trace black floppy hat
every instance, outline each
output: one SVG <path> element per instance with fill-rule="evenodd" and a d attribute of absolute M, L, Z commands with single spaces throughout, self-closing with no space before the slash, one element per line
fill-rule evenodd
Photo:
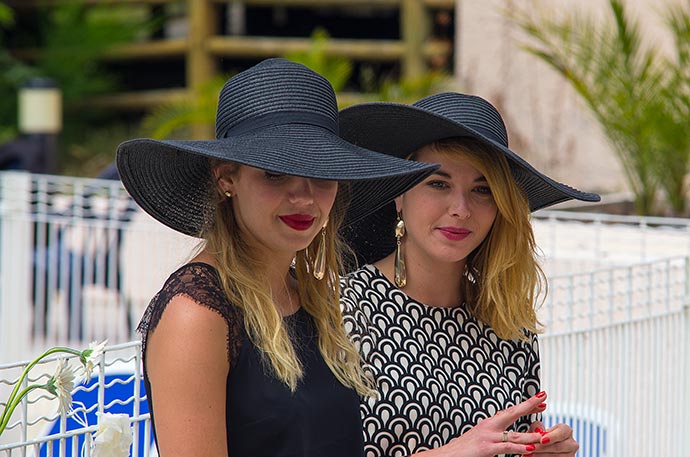
<path fill-rule="evenodd" d="M 596 202 L 601 199 L 598 194 L 580 191 L 546 176 L 509 148 L 506 128 L 501 115 L 492 104 L 478 96 L 449 92 L 428 96 L 410 105 L 383 102 L 365 103 L 343 109 L 340 113 L 341 137 L 359 146 L 400 158 L 406 157 L 426 144 L 451 137 L 470 137 L 504 154 L 517 184 L 526 194 L 532 212 L 558 203 L 574 199 L 589 202 Z M 393 252 L 395 244 L 393 226 L 396 214 L 395 205 L 391 203 L 372 213 L 355 224 L 343 230 L 343 234 L 356 253 L 360 262 L 372 263 Z"/>
<path fill-rule="evenodd" d="M 408 161 L 357 147 L 339 137 L 338 109 L 333 88 L 325 78 L 304 66 L 284 59 L 268 59 L 230 78 L 220 92 L 216 121 L 216 140 L 169 140 L 135 139 L 120 144 L 117 151 L 117 166 L 123 184 L 135 201 L 154 218 L 177 231 L 198 237 L 213 212 L 210 159 L 226 160 L 278 173 L 311 178 L 351 182 L 351 201 L 346 214 L 346 224 L 352 223 L 382 206 L 423 179 L 439 166 Z"/>

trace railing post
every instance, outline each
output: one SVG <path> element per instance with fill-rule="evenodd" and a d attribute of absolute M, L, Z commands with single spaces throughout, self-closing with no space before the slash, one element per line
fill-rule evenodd
<path fill-rule="evenodd" d="M 25 359 L 31 352 L 30 342 L 32 309 L 30 280 L 32 271 L 31 261 L 33 249 L 32 245 L 31 200 L 31 174 L 24 172 L 2 172 L 0 176 L 0 363 Z"/>
<path fill-rule="evenodd" d="M 682 406 L 681 413 L 682 415 L 680 424 L 690 424 L 690 393 L 687 388 L 687 381 L 690 374 L 690 278 L 690 265 L 689 258 L 685 257 L 685 299 L 683 305 L 682 321 L 680 330 L 685 337 L 685 343 L 681 348 L 680 359 L 681 367 L 680 379 L 685 380 L 686 387 L 680 389 L 681 394 L 680 403 Z M 690 449 L 690 433 L 682 433 L 683 437 L 679 449 Z"/>

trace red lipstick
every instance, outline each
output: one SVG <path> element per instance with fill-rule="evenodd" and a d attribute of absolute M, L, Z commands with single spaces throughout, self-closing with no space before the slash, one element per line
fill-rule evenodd
<path fill-rule="evenodd" d="M 450 227 L 439 227 L 438 229 L 443 236 L 450 240 L 455 241 L 463 240 L 473 232 L 464 228 Z"/>
<path fill-rule="evenodd" d="M 289 214 L 291 215 L 278 216 L 282 221 L 291 228 L 296 230 L 303 231 L 309 229 L 313 224 L 315 220 L 315 217 L 309 215 L 303 214 Z"/>

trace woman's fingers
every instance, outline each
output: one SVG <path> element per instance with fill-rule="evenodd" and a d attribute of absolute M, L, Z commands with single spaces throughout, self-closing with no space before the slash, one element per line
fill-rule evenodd
<path fill-rule="evenodd" d="M 571 427 L 565 424 L 557 424 L 547 430 L 543 430 L 541 423 L 534 422 L 529 428 L 542 435 L 538 445 L 536 445 L 535 453 L 541 457 L 556 456 L 574 456 L 579 448 L 579 444 L 574 440 Z"/>
<path fill-rule="evenodd" d="M 529 432 L 525 433 L 521 432 L 509 431 L 505 434 L 506 442 L 518 444 L 536 444 L 541 442 L 542 435 L 536 432 Z M 503 433 L 496 441 L 503 442 Z"/>
<path fill-rule="evenodd" d="M 495 420 L 495 425 L 502 430 L 506 429 L 520 418 L 532 414 L 544 411 L 546 407 L 545 401 L 547 397 L 546 392 L 539 392 L 538 394 L 518 404 L 498 412 L 492 419 Z"/>
<path fill-rule="evenodd" d="M 556 443 L 572 439 L 573 434 L 570 426 L 560 423 L 562 424 L 557 424 L 544 432 L 544 435 L 542 440 L 542 444 Z"/>

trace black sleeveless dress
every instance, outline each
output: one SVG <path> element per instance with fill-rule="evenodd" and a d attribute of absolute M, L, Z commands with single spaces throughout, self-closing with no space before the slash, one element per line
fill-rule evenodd
<path fill-rule="evenodd" d="M 230 367 L 227 383 L 226 423 L 229 457 L 313 457 L 320 456 L 339 457 L 354 457 L 363 456 L 362 424 L 359 409 L 359 399 L 355 391 L 342 385 L 327 366 L 318 348 L 318 334 L 311 316 L 302 309 L 284 319 L 303 367 L 304 375 L 294 392 L 270 374 L 257 347 L 252 344 L 244 329 L 241 311 L 230 303 L 222 290 L 217 272 L 212 266 L 204 263 L 192 263 L 184 266 L 171 275 L 149 305 L 138 328 L 142 336 L 145 366 L 147 336 L 155 329 L 167 304 L 176 295 L 183 294 L 190 297 L 197 303 L 219 313 L 228 324 L 228 356 Z M 155 436 L 155 400 L 151 395 L 150 383 L 144 366 L 144 377 Z"/>

